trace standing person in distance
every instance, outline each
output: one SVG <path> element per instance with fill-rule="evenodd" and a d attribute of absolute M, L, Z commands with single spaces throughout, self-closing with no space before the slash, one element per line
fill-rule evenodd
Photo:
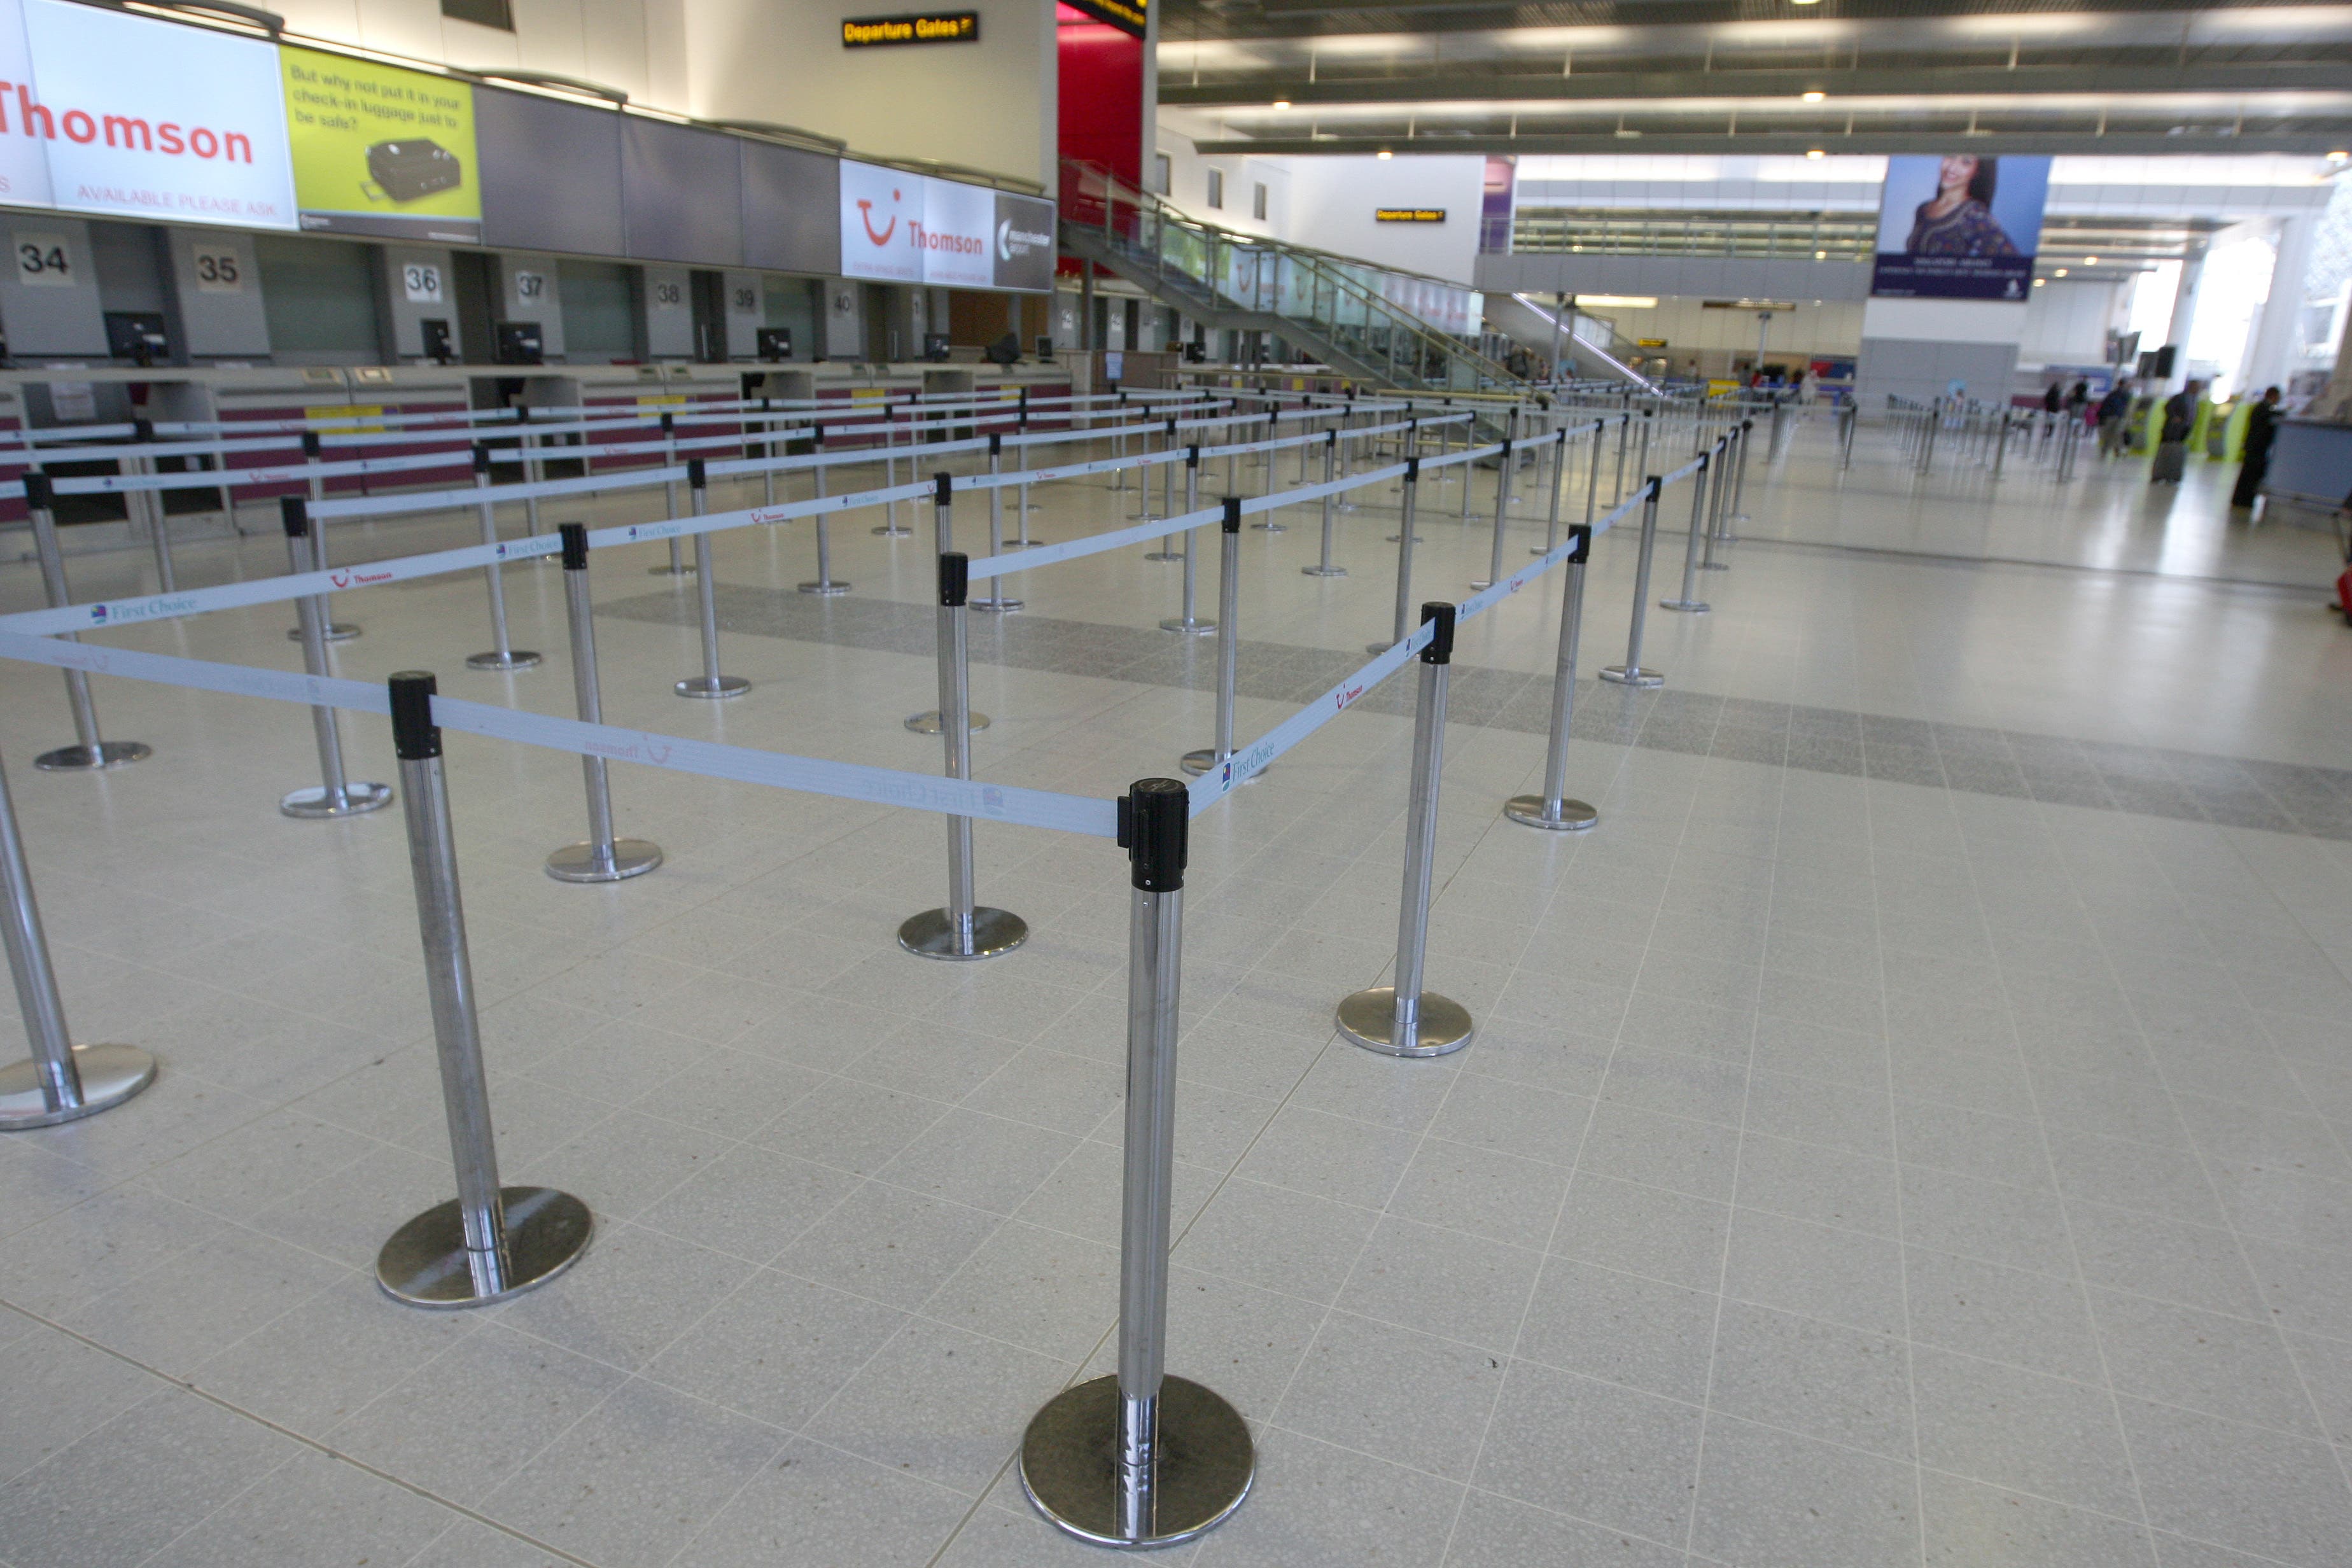
<path fill-rule="evenodd" d="M 2252 507 L 2268 466 L 2271 450 L 2276 437 L 2281 391 L 2277 385 L 2270 385 L 2250 409 L 2242 442 L 2242 465 L 2231 502 L 2232 510 L 2246 510 Z"/>
<path fill-rule="evenodd" d="M 2180 483 L 2183 478 L 2188 438 L 2195 423 L 2205 384 L 2192 379 L 2163 404 L 2158 449 L 2151 472 L 2151 483 Z"/>
<path fill-rule="evenodd" d="M 2120 455 L 2124 448 L 2128 430 L 2128 419 L 2133 402 L 2131 384 L 2127 378 L 2118 378 L 2109 392 L 2098 404 L 2096 415 L 2100 455 L 2105 458 Z"/>

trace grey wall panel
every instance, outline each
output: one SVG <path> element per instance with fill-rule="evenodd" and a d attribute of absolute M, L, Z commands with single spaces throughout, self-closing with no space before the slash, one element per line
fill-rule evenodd
<path fill-rule="evenodd" d="M 166 256 L 174 308 L 175 346 L 194 358 L 267 358 L 271 349 L 253 234 L 240 230 L 173 228 L 166 230 Z"/>
<path fill-rule="evenodd" d="M 396 355 L 403 360 L 421 358 L 425 353 L 420 322 L 429 318 L 449 321 L 454 343 L 458 333 L 455 273 L 452 253 L 445 248 L 387 245 L 378 254 L 383 275 L 386 321 Z"/>
<path fill-rule="evenodd" d="M 10 353 L 16 356 L 106 356 L 108 351 L 88 223 L 55 214 L 24 214 L 9 216 L 5 225 L 10 254 L 6 265 L 0 265 L 0 320 Z M 16 253 L 28 245 L 52 259 L 61 254 L 66 266 L 62 275 L 47 265 L 36 275 L 46 281 L 29 285 Z"/>
<path fill-rule="evenodd" d="M 840 267 L 839 167 L 835 158 L 747 140 L 740 145 L 743 264 L 759 269 L 818 274 L 837 274 Z"/>
<path fill-rule="evenodd" d="M 1856 372 L 1856 395 L 1864 415 L 1875 417 L 1885 412 L 1888 394 L 1923 402 L 1945 395 L 1954 379 L 1963 383 L 1967 396 L 1999 402 L 2006 397 L 2018 351 L 2015 344 L 1942 342 L 1866 337 L 1862 340 Z"/>
<path fill-rule="evenodd" d="M 622 185 L 621 197 L 627 255 L 634 257 L 713 266 L 739 265 L 744 259 L 739 155 L 741 138 L 633 116 L 621 121 Z"/>
<path fill-rule="evenodd" d="M 1491 292 L 1614 294 L 1853 300 L 1868 298 L 1871 268 L 1865 263 L 1782 258 L 1542 254 L 1481 255 L 1475 268 L 1478 287 Z"/>
<path fill-rule="evenodd" d="M 625 255 L 622 202 L 622 115 L 523 94 L 478 87 L 475 90 L 478 155 L 480 161 L 485 246 L 605 256 Z"/>
<path fill-rule="evenodd" d="M 644 268 L 640 302 L 644 312 L 642 333 L 646 357 L 657 360 L 692 358 L 694 351 L 692 293 L 688 268 L 649 265 Z"/>

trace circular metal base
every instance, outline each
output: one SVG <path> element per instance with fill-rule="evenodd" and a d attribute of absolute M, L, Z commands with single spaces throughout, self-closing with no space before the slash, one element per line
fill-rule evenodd
<path fill-rule="evenodd" d="M 110 741 L 101 742 L 94 749 L 79 744 L 63 747 L 37 755 L 33 762 L 39 771 L 93 771 L 108 769 L 143 760 L 152 754 L 151 747 L 142 742 Z"/>
<path fill-rule="evenodd" d="M 1200 776 L 1219 764 L 1222 759 L 1214 748 L 1203 748 L 1186 752 L 1180 758 L 1179 768 L 1189 775 Z M 1273 771 L 1270 765 L 1258 771 L 1242 781 L 1245 785 L 1254 784 Z"/>
<path fill-rule="evenodd" d="M 1034 1415 L 1024 1435 L 1019 1468 L 1024 1489 L 1045 1519 L 1070 1534 L 1093 1544 L 1132 1549 L 1157 1547 L 1193 1540 L 1229 1517 L 1247 1496 L 1255 1477 L 1255 1450 L 1245 1422 L 1227 1400 L 1184 1377 L 1163 1376 L 1158 1400 L 1157 1426 L 1159 1445 L 1153 1518 L 1139 1537 L 1119 1534 L 1117 1511 L 1119 1490 L 1116 1457 L 1120 1402 L 1117 1375 L 1108 1375 L 1066 1389 Z"/>
<path fill-rule="evenodd" d="M 1400 542 L 1400 535 L 1387 535 L 1384 540 L 1388 542 Z M 1425 536 L 1415 534 L 1412 542 L 1417 544 L 1425 542 Z"/>
<path fill-rule="evenodd" d="M 1539 795 L 1522 795 L 1510 798 L 1505 805 L 1504 814 L 1509 820 L 1530 826 L 1559 831 L 1580 832 L 1594 826 L 1599 819 L 1597 810 L 1588 803 L 1564 797 L 1555 804 Z M 1557 804 L 1558 816 L 1548 815 L 1548 807 Z"/>
<path fill-rule="evenodd" d="M 1336 566 L 1326 567 L 1319 565 L 1301 567 L 1302 574 L 1319 577 L 1344 577 L 1349 574 L 1347 568 Z"/>
<path fill-rule="evenodd" d="M 684 575 L 695 574 L 696 567 L 689 563 L 674 567 L 666 564 L 647 569 L 647 574 L 656 575 Z"/>
<path fill-rule="evenodd" d="M 851 584 L 845 581 L 824 580 L 798 584 L 797 588 L 801 593 L 822 596 L 831 596 L 847 594 L 851 589 Z"/>
<path fill-rule="evenodd" d="M 1622 665 L 1611 665 L 1597 672 L 1600 679 L 1633 688 L 1654 688 L 1663 686 L 1665 678 L 1664 672 L 1645 667 L 1630 669 Z"/>
<path fill-rule="evenodd" d="M 1006 541 L 1001 548 L 1007 551 L 1041 547 L 1049 542 L 1033 539 Z"/>
<path fill-rule="evenodd" d="M 294 791 L 281 799 L 280 811 L 289 816 L 309 819 L 329 819 L 363 814 L 382 808 L 393 800 L 393 788 L 386 784 L 364 782 L 347 782 L 340 795 L 331 795 L 322 785 Z"/>
<path fill-rule="evenodd" d="M 885 525 L 872 528 L 869 531 L 874 536 L 891 538 L 912 537 L 913 531 L 908 527 L 897 525 Z"/>
<path fill-rule="evenodd" d="M 610 854 L 598 853 L 601 847 L 586 842 L 567 845 L 550 854 L 544 866 L 547 874 L 557 880 L 578 883 L 600 883 L 618 881 L 650 872 L 662 863 L 662 851 L 651 842 L 630 838 L 617 838 L 610 847 Z"/>
<path fill-rule="evenodd" d="M 1658 602 L 1660 608 L 1672 612 L 1703 614 L 1711 612 L 1711 605 L 1704 601 L 1672 599 L 1663 599 Z"/>
<path fill-rule="evenodd" d="M 924 734 L 938 734 L 942 732 L 941 716 L 935 709 L 913 715 L 904 721 L 904 728 L 913 732 Z M 969 731 L 975 732 L 988 728 L 991 721 L 989 715 L 972 710 L 967 715 Z"/>
<path fill-rule="evenodd" d="M 965 961 L 997 957 L 1020 946 L 1029 934 L 1024 920 L 1003 910 L 982 906 L 973 909 L 970 951 L 959 951 L 946 909 L 927 910 L 903 921 L 897 935 L 900 947 L 916 955 L 940 960 Z"/>
<path fill-rule="evenodd" d="M 511 650 L 503 656 L 493 650 L 467 657 L 465 662 L 467 668 L 479 670 L 513 671 L 535 668 L 543 662 L 541 654 L 528 650 Z"/>
<path fill-rule="evenodd" d="M 477 1284 L 468 1266 L 457 1199 L 449 1200 L 420 1214 L 400 1227 L 380 1250 L 376 1267 L 379 1287 L 393 1299 L 415 1306 L 443 1310 L 485 1305 L 509 1299 L 553 1279 L 578 1260 L 590 1242 L 594 1221 L 582 1200 L 554 1188 L 504 1185 L 501 1189 L 508 1267 L 501 1287 L 486 1290 Z"/>
<path fill-rule="evenodd" d="M 355 625 L 347 623 L 331 623 L 325 629 L 322 639 L 331 643 L 352 640 L 361 635 L 361 628 Z M 298 642 L 302 638 L 299 626 L 288 629 L 286 635 L 289 640 Z"/>
<path fill-rule="evenodd" d="M 1433 992 L 1421 993 L 1415 1046 L 1410 1049 L 1400 1048 L 1393 1041 L 1393 1014 L 1395 995 L 1393 987 L 1384 986 L 1361 990 L 1342 999 L 1336 1011 L 1339 1029 L 1354 1043 L 1376 1052 L 1400 1057 L 1426 1058 L 1449 1054 L 1469 1045 L 1474 1030 L 1472 1016 L 1465 1006 Z"/>
<path fill-rule="evenodd" d="M 1717 563 L 1701 562 L 1699 571 L 1727 571 L 1731 569 L 1727 563 Z"/>
<path fill-rule="evenodd" d="M 680 697 L 711 700 L 722 700 L 739 696 L 750 689 L 751 682 L 745 678 L 723 675 L 716 677 L 697 677 L 681 679 L 674 684 L 674 692 Z"/>
<path fill-rule="evenodd" d="M 1143 558 L 1148 562 L 1160 563 L 1180 562 L 1183 559 L 1183 552 L 1161 550 L 1147 552 Z"/>
<path fill-rule="evenodd" d="M 1000 613 L 1020 611 L 1024 606 L 1024 600 L 998 595 L 986 598 L 972 598 L 968 601 L 970 607 L 973 610 Z"/>
<path fill-rule="evenodd" d="M 1280 533 L 1287 531 L 1287 526 L 1277 522 L 1261 521 L 1249 525 L 1253 531 L 1265 531 L 1271 533 Z"/>
<path fill-rule="evenodd" d="M 1203 636 L 1213 634 L 1215 629 L 1215 622 L 1197 619 L 1189 620 L 1181 617 L 1164 620 L 1159 624 L 1161 630 L 1188 635 Z"/>
<path fill-rule="evenodd" d="M 0 1067 L 0 1131 L 26 1130 L 55 1125 L 93 1115 L 133 1097 L 155 1079 L 157 1058 L 142 1048 L 121 1044 L 95 1044 L 72 1047 L 72 1056 L 81 1084 L 82 1104 L 69 1109 L 49 1110 L 41 1090 L 37 1065 L 29 1059 Z"/>

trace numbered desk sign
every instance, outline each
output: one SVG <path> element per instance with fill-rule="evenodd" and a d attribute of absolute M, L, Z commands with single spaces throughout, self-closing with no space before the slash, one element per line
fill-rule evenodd
<path fill-rule="evenodd" d="M 402 278 L 404 295 L 409 303 L 438 304 L 445 299 L 442 269 L 437 264 L 409 262 L 402 266 Z"/>
<path fill-rule="evenodd" d="M 17 282 L 26 286 L 73 287 L 77 280 L 77 268 L 70 242 L 62 233 L 19 230 L 13 235 Z"/>
<path fill-rule="evenodd" d="M 199 242 L 191 249 L 192 268 L 197 291 L 205 293 L 241 293 L 245 287 L 243 263 L 239 251 L 236 247 Z"/>

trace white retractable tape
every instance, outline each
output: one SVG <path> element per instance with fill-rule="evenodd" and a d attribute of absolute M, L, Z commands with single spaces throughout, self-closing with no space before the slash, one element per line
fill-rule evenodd
<path fill-rule="evenodd" d="M 1236 749 L 1234 755 L 1193 780 L 1188 786 L 1190 814 L 1196 816 L 1349 707 L 1402 667 L 1432 640 L 1434 623 L 1423 623 L 1402 642 L 1384 651 L 1255 742 Z"/>
<path fill-rule="evenodd" d="M 389 714 L 389 700 L 385 688 L 367 682 L 212 662 L 0 630 L 0 658 L 230 694 Z"/>
<path fill-rule="evenodd" d="M 549 716 L 437 696 L 433 703 L 434 721 L 443 728 L 572 752 L 740 782 L 961 816 L 1108 837 L 1116 836 L 1115 801 L 754 750 Z"/>

